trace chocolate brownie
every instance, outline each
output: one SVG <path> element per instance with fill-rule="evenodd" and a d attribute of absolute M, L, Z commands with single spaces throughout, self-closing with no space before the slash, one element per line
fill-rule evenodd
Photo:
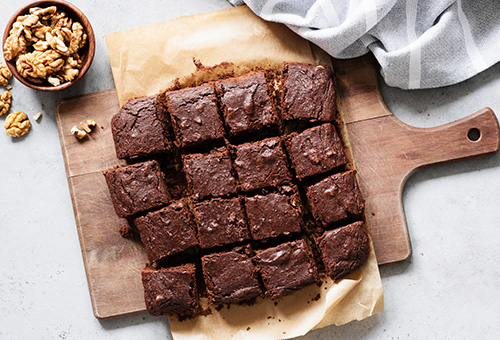
<path fill-rule="evenodd" d="M 319 121 L 323 122 L 334 121 L 336 113 L 335 92 L 333 80 L 333 71 L 328 65 L 316 65 L 293 63 L 285 63 L 282 69 L 282 77 L 280 89 L 281 95 L 282 118 L 286 120 L 304 120 L 314 122 Z"/>
<path fill-rule="evenodd" d="M 210 197 L 218 197 L 225 196 L 236 193 L 237 189 L 236 185 L 236 181 L 231 172 L 231 161 L 229 153 L 226 148 L 221 148 L 212 151 L 207 154 L 191 154 L 183 156 L 184 169 L 187 179 L 190 192 L 192 196 L 195 200 L 201 200 Z"/>
<path fill-rule="evenodd" d="M 292 165 L 295 170 L 297 178 L 302 179 L 306 177 L 324 173 L 347 163 L 347 159 L 345 155 L 342 143 L 333 125 L 328 123 L 308 129 L 300 133 L 295 132 L 286 137 L 285 142 Z"/>
<path fill-rule="evenodd" d="M 319 247 L 322 259 L 328 274 L 333 280 L 337 280 L 354 271 L 362 265 L 368 258 L 370 249 L 368 233 L 363 226 L 363 222 L 356 222 L 330 231 L 326 231 L 319 239 Z"/>
<path fill-rule="evenodd" d="M 178 144 L 183 147 L 198 145 L 210 141 L 221 139 L 224 135 L 224 131 L 222 122 L 217 111 L 216 98 L 213 84 L 206 83 L 200 86 L 173 91 L 165 93 L 166 105 L 171 116 L 172 123 Z"/>
<path fill-rule="evenodd" d="M 247 143 L 240 145 L 236 147 L 236 158 L 234 164 L 237 173 L 242 191 L 248 191 L 271 187 L 291 182 L 291 176 L 287 166 L 286 157 L 279 138 L 274 137 L 255 142 Z"/>
<path fill-rule="evenodd" d="M 155 316 L 170 314 L 187 315 L 196 315 L 200 313 L 201 309 L 199 302 L 196 283 L 195 272 L 195 264 L 186 264 L 176 267 L 156 269 L 148 265 L 142 270 L 142 279 L 146 306 L 149 313 Z"/>
<path fill-rule="evenodd" d="M 303 222 L 300 211 L 300 198 L 296 191 L 291 187 L 283 187 L 282 193 L 270 193 L 266 195 L 257 195 L 245 198 L 245 205 L 250 231 L 253 239 L 258 240 L 273 238 L 282 235 L 287 235 L 300 232 L 302 228 Z"/>
<path fill-rule="evenodd" d="M 177 201 L 162 209 L 134 219 L 134 225 L 138 228 L 143 245 L 144 244 L 148 259 L 152 262 L 189 249 L 198 244 L 195 233 L 195 226 L 189 213 L 186 205 L 181 201 Z"/>
<path fill-rule="evenodd" d="M 199 243 L 202 248 L 209 248 L 226 245 L 247 240 L 250 238 L 249 233 L 245 219 L 241 202 L 237 197 L 230 199 L 214 199 L 196 204 L 193 209 L 198 231 L 198 235 Z"/>
<path fill-rule="evenodd" d="M 317 183 L 306 188 L 307 192 L 307 197 L 314 217 L 322 222 L 326 225 L 346 218 L 354 215 L 358 215 L 362 213 L 364 209 L 364 202 L 356 180 L 356 170 L 349 170 L 349 171 L 332 175 Z"/>
<path fill-rule="evenodd" d="M 251 260 L 246 254 L 235 251 L 211 254 L 203 256 L 201 260 L 202 264 L 204 278 L 208 295 L 212 303 L 219 304 L 237 302 L 248 300 L 259 296 L 261 292 L 257 278 L 257 274 Z"/>
<path fill-rule="evenodd" d="M 278 246 L 262 250 L 257 250 L 255 258 L 258 270 L 260 272 L 266 293 L 272 300 L 277 299 L 318 281 L 318 272 L 311 253 L 304 240 L 299 240 L 278 245 Z"/>
<path fill-rule="evenodd" d="M 168 125 L 167 114 L 157 102 L 157 95 L 144 97 L 131 100 L 124 105 L 111 119 L 111 129 L 115 145 L 116 154 L 118 158 L 130 158 L 170 151 L 172 147 L 171 138 L 168 132 Z"/>
<path fill-rule="evenodd" d="M 165 183 L 164 175 L 161 171 L 158 162 L 153 160 L 126 166 L 113 168 L 103 171 L 110 194 L 113 205 L 118 216 L 122 217 L 126 217 L 165 205 L 170 201 L 170 196 Z"/>
<path fill-rule="evenodd" d="M 230 136 L 234 136 L 243 133 L 257 132 L 265 127 L 275 126 L 278 121 L 277 113 L 275 112 L 272 100 L 269 94 L 269 90 L 264 72 L 255 72 L 241 77 L 226 79 L 216 83 L 216 89 L 219 99 L 221 111 Z"/>

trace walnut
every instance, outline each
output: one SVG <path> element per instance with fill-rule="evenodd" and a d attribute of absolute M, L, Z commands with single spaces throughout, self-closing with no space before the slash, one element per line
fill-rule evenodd
<path fill-rule="evenodd" d="M 22 53 L 26 52 L 26 40 L 24 36 L 22 36 L 23 31 L 24 27 L 21 22 L 15 22 L 11 30 L 7 39 L 6 40 L 3 48 L 4 52 L 4 56 L 7 61 L 9 61 L 15 58 Z"/>
<path fill-rule="evenodd" d="M 33 46 L 34 49 L 38 51 L 46 51 L 48 50 L 50 46 L 47 41 L 37 41 Z"/>
<path fill-rule="evenodd" d="M 0 85 L 3 86 L 8 86 L 9 84 L 9 80 L 11 79 L 12 75 L 11 71 L 9 69 L 6 64 L 0 61 Z"/>
<path fill-rule="evenodd" d="M 57 7 L 55 6 L 49 6 L 51 7 L 44 8 L 34 7 L 29 9 L 30 14 L 31 14 L 35 15 L 39 17 L 43 20 L 48 20 L 56 13 L 57 9 Z"/>
<path fill-rule="evenodd" d="M 75 125 L 71 128 L 70 132 L 77 138 L 81 140 L 87 136 L 87 134 L 86 132 L 79 129 L 77 125 Z"/>
<path fill-rule="evenodd" d="M 76 55 L 77 56 L 68 57 L 65 62 L 61 69 L 57 74 L 60 80 L 61 78 L 65 81 L 71 81 L 78 76 L 79 72 L 79 70 L 81 67 L 81 62 L 80 58 Z"/>
<path fill-rule="evenodd" d="M 0 116 L 4 115 L 5 114 L 9 111 L 11 103 L 12 97 L 10 92 L 8 91 L 4 91 L 2 95 L 0 97 Z"/>
<path fill-rule="evenodd" d="M 83 26 L 78 22 L 74 22 L 72 25 L 72 38 L 70 44 L 70 50 L 71 54 L 74 54 L 85 45 L 87 37 L 87 36 L 84 31 Z"/>
<path fill-rule="evenodd" d="M 42 113 L 40 112 L 36 114 L 35 114 L 33 118 L 37 121 L 42 117 Z"/>
<path fill-rule="evenodd" d="M 17 111 L 19 112 L 14 112 L 8 115 L 5 121 L 4 126 L 6 130 L 6 134 L 12 137 L 20 137 L 26 134 L 29 130 L 31 126 L 30 122 L 27 115 L 21 111 Z"/>
<path fill-rule="evenodd" d="M 52 31 L 51 32 L 47 32 L 45 37 L 47 42 L 53 50 L 58 52 L 62 54 L 67 54 L 69 51 L 69 49 L 64 40 L 60 35 L 54 34 L 52 34 L 56 32 Z"/>
<path fill-rule="evenodd" d="M 18 73 L 25 78 L 29 77 L 32 78 L 45 79 L 50 75 L 60 70 L 66 62 L 62 59 L 60 54 L 52 50 L 42 51 L 36 51 L 22 55 L 17 59 L 16 66 Z"/>

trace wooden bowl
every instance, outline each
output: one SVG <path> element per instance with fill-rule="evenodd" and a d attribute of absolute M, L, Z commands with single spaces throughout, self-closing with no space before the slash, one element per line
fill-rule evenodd
<path fill-rule="evenodd" d="M 58 10 L 66 11 L 66 15 L 74 21 L 80 22 L 84 29 L 87 36 L 87 41 L 84 47 L 78 51 L 78 53 L 82 61 L 82 66 L 77 77 L 71 81 L 63 83 L 57 86 L 52 85 L 46 81 L 41 84 L 34 83 L 22 77 L 16 69 L 16 63 L 14 59 L 10 61 L 6 61 L 6 64 L 16 79 L 20 81 L 23 84 L 33 89 L 43 91 L 57 91 L 65 89 L 74 84 L 85 75 L 93 60 L 95 52 L 95 36 L 91 24 L 84 14 L 76 7 L 74 5 L 62 0 L 53 0 L 51 1 L 35 1 L 23 7 L 16 11 L 9 21 L 4 32 L 2 46 L 4 45 L 11 29 L 18 16 L 28 14 L 30 8 L 37 7 L 45 8 L 51 6 L 57 6 Z"/>

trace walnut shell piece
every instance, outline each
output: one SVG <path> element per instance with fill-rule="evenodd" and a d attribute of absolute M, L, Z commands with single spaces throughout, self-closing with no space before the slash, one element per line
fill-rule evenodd
<path fill-rule="evenodd" d="M 12 97 L 10 92 L 8 91 L 4 91 L 2 95 L 0 97 L 0 116 L 4 115 L 5 114 L 9 111 L 11 103 Z"/>
<path fill-rule="evenodd" d="M 28 133 L 31 126 L 30 122 L 26 113 L 20 111 L 10 113 L 7 117 L 4 124 L 4 128 L 6 129 L 6 134 L 12 137 L 20 137 Z"/>

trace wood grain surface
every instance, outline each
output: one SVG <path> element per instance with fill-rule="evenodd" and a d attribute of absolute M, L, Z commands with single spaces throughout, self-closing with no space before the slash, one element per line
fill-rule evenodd
<path fill-rule="evenodd" d="M 371 230 L 373 241 L 379 265 L 406 260 L 411 254 L 411 245 L 401 199 L 402 189 L 409 176 L 418 168 L 434 164 L 497 152 L 499 144 L 499 131 L 497 119 L 492 111 L 487 108 L 457 121 L 439 127 L 423 129 L 409 126 L 396 119 L 386 107 L 379 92 L 376 67 L 372 56 L 348 60 L 334 60 L 339 99 L 339 112 L 343 120 L 343 137 L 348 143 L 358 175 L 361 190 L 366 200 L 366 219 Z M 95 315 L 103 319 L 145 311 L 140 272 L 147 260 L 143 247 L 139 242 L 130 242 L 119 235 L 118 230 L 127 220 L 116 217 L 101 171 L 116 165 L 125 164 L 116 158 L 110 125 L 111 116 L 119 110 L 118 101 L 115 90 L 108 90 L 62 101 L 56 107 L 56 115 L 82 251 Z M 98 125 L 88 138 L 80 141 L 70 134 L 71 126 L 88 119 L 94 119 Z M 475 141 L 468 139 L 470 129 L 478 129 L 480 137 Z"/>

